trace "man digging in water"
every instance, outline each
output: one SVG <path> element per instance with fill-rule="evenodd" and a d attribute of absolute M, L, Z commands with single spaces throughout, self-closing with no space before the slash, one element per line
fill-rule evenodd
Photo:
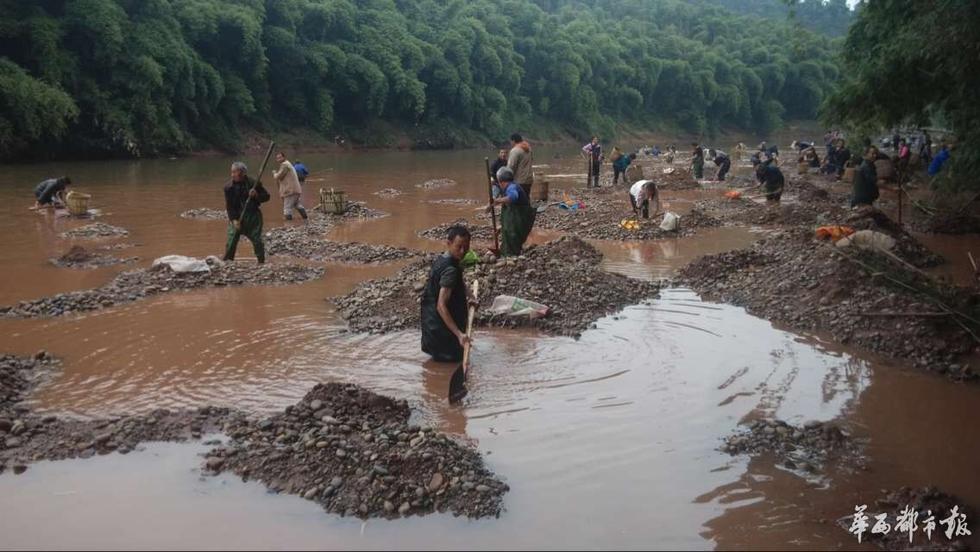
<path fill-rule="evenodd" d="M 256 183 L 247 176 L 247 167 L 243 162 L 237 161 L 231 165 L 231 179 L 224 187 L 227 214 L 230 223 L 228 228 L 226 248 L 224 260 L 229 261 L 234 260 L 239 239 L 243 234 L 251 241 L 259 264 L 265 263 L 265 250 L 262 236 L 263 224 L 263 219 L 259 204 L 269 201 L 270 196 L 260 182 Z"/>
<path fill-rule="evenodd" d="M 471 233 L 464 226 L 454 225 L 447 230 L 447 250 L 434 261 L 421 296 L 421 349 L 435 360 L 442 362 L 458 362 L 462 360 L 465 346 L 469 339 L 465 333 L 467 315 L 468 299 L 461 261 L 470 248 Z"/>

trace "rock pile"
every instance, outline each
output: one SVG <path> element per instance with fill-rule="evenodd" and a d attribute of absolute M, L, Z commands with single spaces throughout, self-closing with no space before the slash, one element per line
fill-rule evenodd
<path fill-rule="evenodd" d="M 261 420 L 236 421 L 226 426 L 231 442 L 210 452 L 204 466 L 212 472 L 231 471 L 246 479 L 258 479 L 274 491 L 295 494 L 319 503 L 326 511 L 346 516 L 392 518 L 446 511 L 475 518 L 500 515 L 502 495 L 510 489 L 484 467 L 482 459 L 477 452 L 431 430 L 408 424 L 410 412 L 406 403 L 375 394 L 352 385 L 322 384 L 313 388 L 300 402 L 281 413 Z"/>
<path fill-rule="evenodd" d="M 772 453 L 778 457 L 785 468 L 806 473 L 816 473 L 830 459 L 854 463 L 859 456 L 858 448 L 851 438 L 834 423 L 813 421 L 801 426 L 793 426 L 781 420 L 756 420 L 750 424 L 746 430 L 738 432 L 726 438 L 719 450 L 733 455 L 746 454 Z"/>
<path fill-rule="evenodd" d="M 971 297 L 959 290 L 942 287 L 870 251 L 852 249 L 848 254 L 829 244 L 815 241 L 810 230 L 805 228 L 781 232 L 758 242 L 746 249 L 701 257 L 681 270 L 680 280 L 707 298 L 745 307 L 752 314 L 785 324 L 797 331 L 828 331 L 837 342 L 856 345 L 903 360 L 927 370 L 934 370 L 956 379 L 974 379 L 976 375 L 969 365 L 958 361 L 977 345 L 958 321 L 933 300 L 938 296 L 949 307 L 969 313 L 973 310 Z M 929 291 L 927 295 L 915 293 L 886 279 L 884 274 Z M 870 266 L 870 270 L 855 263 L 852 257 Z"/>
<path fill-rule="evenodd" d="M 185 211 L 179 215 L 181 218 L 195 220 L 220 220 L 225 221 L 229 219 L 226 211 L 207 208 L 196 208 Z"/>
<path fill-rule="evenodd" d="M 215 440 L 201 468 L 204 473 L 234 472 L 246 479 L 260 479 L 273 491 L 292 493 L 320 503 L 328 512 L 351 516 L 392 518 L 446 511 L 475 518 L 500 515 L 503 495 L 510 489 L 486 468 L 478 452 L 430 429 L 409 424 L 410 411 L 407 404 L 347 384 L 323 384 L 315 386 L 301 402 L 267 418 L 255 419 L 240 411 L 211 407 L 179 411 L 159 409 L 148 414 L 84 421 L 37 415 L 20 405 L 41 370 L 56 362 L 44 352 L 32 359 L 0 355 L 0 474 L 9 469 L 20 474 L 34 461 L 85 458 L 117 452 L 126 454 L 151 441 L 184 441 L 201 439 L 204 435 L 220 432 L 232 438 L 225 446 Z"/>
<path fill-rule="evenodd" d="M 456 181 L 449 179 L 441 178 L 443 179 L 436 179 L 428 180 L 415 186 L 419 188 L 431 190 L 432 189 L 438 189 L 455 186 L 457 185 Z"/>
<path fill-rule="evenodd" d="M 633 304 L 656 297 L 660 287 L 654 284 L 603 271 L 600 267 L 602 256 L 594 247 L 576 237 L 564 237 L 540 246 L 529 246 L 521 257 L 494 260 L 489 257 L 468 272 L 467 279 L 480 279 L 481 298 L 476 320 L 479 324 L 509 327 L 531 326 L 553 335 L 578 336 L 600 318 Z M 347 295 L 334 300 L 353 331 L 379 333 L 419 327 L 419 299 L 434 256 L 430 256 L 404 268 L 392 277 L 363 283 Z M 492 316 L 488 309 L 496 295 L 510 295 L 532 300 L 550 306 L 549 316 L 535 320 L 519 317 Z"/>
<path fill-rule="evenodd" d="M 322 277 L 324 268 L 290 264 L 257 264 L 249 262 L 213 264 L 211 272 L 193 273 L 175 273 L 165 265 L 124 272 L 104 286 L 95 289 L 63 293 L 31 301 L 23 301 L 14 306 L 0 307 L 0 316 L 21 318 L 55 316 L 101 309 L 173 291 L 207 287 L 254 285 L 278 285 L 299 283 Z"/>
<path fill-rule="evenodd" d="M 324 238 L 325 234 L 336 225 L 336 221 L 353 211 L 349 211 L 343 215 L 326 215 L 312 212 L 308 224 L 291 225 L 273 228 L 265 233 L 264 237 L 267 252 L 271 255 L 287 255 L 317 261 L 325 261 L 351 263 L 382 263 L 416 256 L 418 252 L 399 247 L 358 243 L 346 243 L 331 241 Z M 364 208 L 360 208 L 349 216 L 373 218 L 385 215 L 381 212 Z"/>
<path fill-rule="evenodd" d="M 392 188 L 386 188 L 373 193 L 380 197 L 396 197 L 404 193 L 399 190 Z"/>
<path fill-rule="evenodd" d="M 61 238 L 72 239 L 97 239 L 126 236 L 130 233 L 127 230 L 104 223 L 98 222 L 63 232 Z"/>
<path fill-rule="evenodd" d="M 71 248 L 68 252 L 59 257 L 50 259 L 50 262 L 56 266 L 64 268 L 89 269 L 136 261 L 139 257 L 120 258 L 87 250 L 84 247 L 76 245 Z"/>

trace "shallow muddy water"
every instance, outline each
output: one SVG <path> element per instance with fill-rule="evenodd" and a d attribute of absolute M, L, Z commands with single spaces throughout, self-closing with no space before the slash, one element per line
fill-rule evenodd
<path fill-rule="evenodd" d="M 935 484 L 980 506 L 980 482 L 974 473 L 980 450 L 975 387 L 958 385 L 829 343 L 824 337 L 789 333 L 732 306 L 706 303 L 684 288 L 665 289 L 661 298 L 603 319 L 579 339 L 547 337 L 531 331 L 478 331 L 468 400 L 454 408 L 444 401 L 451 367 L 425 361 L 416 330 L 380 336 L 350 335 L 327 298 L 346 292 L 359 281 L 394 273 L 399 263 L 372 266 L 328 264 L 325 279 L 295 286 L 215 289 L 173 294 L 85 315 L 54 319 L 0 320 L 0 352 L 30 354 L 42 347 L 65 360 L 60 372 L 32 395 L 39 411 L 84 417 L 213 404 L 266 413 L 295 402 L 317 381 L 350 381 L 409 401 L 420 420 L 477 445 L 491 468 L 510 485 L 501 519 L 469 521 L 442 515 L 393 521 L 340 519 L 297 497 L 269 495 L 259 483 L 243 483 L 229 475 L 200 479 L 200 445 L 148 444 L 143 451 L 88 460 L 38 463 L 22 475 L 0 475 L 0 547 L 167 548 L 767 548 L 855 548 L 855 540 L 832 523 L 859 503 L 872 503 L 882 489 Z M 101 285 L 125 267 L 74 272 L 45 264 L 73 244 L 56 234 L 82 223 L 27 211 L 31 185 L 46 175 L 67 172 L 106 214 L 98 220 L 131 230 L 124 242 L 141 244 L 117 254 L 142 257 L 138 267 L 163 254 L 205 255 L 222 251 L 224 222 L 183 220 L 178 213 L 196 207 L 222 208 L 221 189 L 230 158 L 12 167 L 0 174 L 0 196 L 6 206 L 0 228 L 18 238 L 0 253 L 4 269 L 0 304 Z M 319 187 L 335 187 L 392 215 L 335 227 L 330 238 L 438 250 L 441 244 L 418 237 L 415 232 L 475 212 L 478 206 L 435 204 L 429 199 L 483 198 L 482 152 L 388 153 L 301 156 L 314 172 L 304 197 L 309 208 Z M 836 470 L 810 480 L 774 466 L 770 458 L 730 457 L 716 449 L 741 421 L 774 416 L 795 424 L 837 418 L 866 445 L 868 470 Z M 696 256 L 746 246 L 765 232 L 757 228 L 704 229 L 692 238 L 641 243 L 598 242 L 608 270 L 646 279 L 666 278 Z M 558 159 L 546 148 L 535 159 L 544 172 L 574 174 L 578 163 L 572 150 Z M 459 185 L 427 192 L 414 186 L 430 178 L 453 178 Z M 275 199 L 264 208 L 267 228 L 282 224 Z M 389 199 L 373 193 L 395 187 L 405 193 Z M 679 205 L 693 197 L 679 192 L 673 200 Z"/>

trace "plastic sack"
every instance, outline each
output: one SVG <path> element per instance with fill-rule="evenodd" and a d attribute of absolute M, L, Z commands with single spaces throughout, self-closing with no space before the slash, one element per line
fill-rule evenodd
<path fill-rule="evenodd" d="M 493 314 L 511 316 L 528 316 L 532 319 L 540 318 L 546 316 L 550 309 L 545 305 L 528 300 L 508 295 L 501 295 L 494 298 L 490 310 Z"/>
<path fill-rule="evenodd" d="M 178 255 L 170 255 L 158 258 L 153 261 L 152 266 L 157 266 L 163 264 L 167 265 L 172 271 L 180 273 L 197 272 L 210 272 L 210 268 L 206 261 L 204 260 Z"/>
<path fill-rule="evenodd" d="M 679 226 L 680 216 L 672 212 L 668 212 L 664 214 L 664 218 L 660 225 L 660 228 L 665 231 L 676 231 Z"/>
<path fill-rule="evenodd" d="M 894 248 L 896 243 L 894 238 L 882 233 L 869 230 L 861 230 L 836 242 L 836 247 L 844 247 L 855 246 L 874 249 L 882 249 L 890 251 Z"/>

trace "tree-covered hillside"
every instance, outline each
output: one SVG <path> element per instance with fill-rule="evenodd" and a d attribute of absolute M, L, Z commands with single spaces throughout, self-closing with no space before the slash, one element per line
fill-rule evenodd
<path fill-rule="evenodd" d="M 311 128 L 329 136 L 340 129 L 362 127 L 379 121 L 408 130 L 445 126 L 471 130 L 499 139 L 514 129 L 545 121 L 574 133 L 612 133 L 615 123 L 674 125 L 693 132 L 711 132 L 725 126 L 766 132 L 786 118 L 811 118 L 838 78 L 834 43 L 827 37 L 800 31 L 789 23 L 740 17 L 712 3 L 669 0 L 191 0 L 0 0 L 0 157 L 74 155 L 152 155 L 208 147 L 232 148 L 239 144 L 241 129 Z"/>

